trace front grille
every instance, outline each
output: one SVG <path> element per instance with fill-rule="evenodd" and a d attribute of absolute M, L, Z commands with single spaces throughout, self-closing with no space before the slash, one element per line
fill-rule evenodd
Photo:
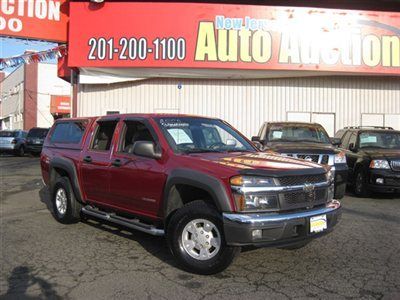
<path fill-rule="evenodd" d="M 385 184 L 391 186 L 400 186 L 400 178 L 386 178 L 385 180 Z"/>
<path fill-rule="evenodd" d="M 289 210 L 299 208 L 308 207 L 312 207 L 323 204 L 327 201 L 327 194 L 328 196 L 327 188 L 322 188 L 324 189 L 319 189 L 312 192 L 307 192 L 301 191 L 291 192 L 280 195 L 280 210 Z"/>
<path fill-rule="evenodd" d="M 326 182 L 326 175 L 324 174 L 320 174 L 318 175 L 310 175 L 290 176 L 282 177 L 278 179 L 280 184 L 280 185 L 285 186 L 302 185 L 307 184 L 313 184 L 322 182 Z"/>
<path fill-rule="evenodd" d="M 314 162 L 314 163 L 325 164 L 329 164 L 329 155 L 327 154 L 305 154 L 287 153 L 282 153 L 282 155 L 295 158 L 301 159 Z"/>
<path fill-rule="evenodd" d="M 391 167 L 393 171 L 400 171 L 400 160 L 395 160 L 390 162 L 391 166 Z"/>

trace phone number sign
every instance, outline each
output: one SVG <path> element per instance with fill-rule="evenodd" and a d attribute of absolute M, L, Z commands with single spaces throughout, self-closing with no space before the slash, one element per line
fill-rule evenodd
<path fill-rule="evenodd" d="M 355 11 L 239 5 L 176 3 L 151 3 L 107 2 L 99 6 L 92 4 L 72 1 L 70 9 L 69 67 L 121 67 L 144 68 L 185 68 L 269 70 L 298 70 L 364 73 L 372 74 L 377 73 L 400 75 L 400 13 Z"/>

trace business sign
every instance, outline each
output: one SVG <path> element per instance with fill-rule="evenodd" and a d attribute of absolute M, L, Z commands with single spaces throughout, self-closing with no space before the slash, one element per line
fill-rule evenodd
<path fill-rule="evenodd" d="M 52 95 L 51 98 L 50 112 L 53 114 L 67 114 L 71 113 L 71 104 L 70 97 L 68 96 L 58 96 Z"/>
<path fill-rule="evenodd" d="M 275 7 L 240 5 L 170 3 L 148 3 L 106 2 L 96 9 L 93 4 L 72 1 L 70 9 L 69 67 L 108 67 L 157 68 L 222 69 L 268 70 L 296 70 L 362 73 L 380 73 L 400 75 L 400 13 L 301 8 Z"/>
<path fill-rule="evenodd" d="M 0 36 L 20 37 L 22 38 L 44 40 L 58 42 L 67 42 L 68 5 L 68 0 L 0 0 Z"/>

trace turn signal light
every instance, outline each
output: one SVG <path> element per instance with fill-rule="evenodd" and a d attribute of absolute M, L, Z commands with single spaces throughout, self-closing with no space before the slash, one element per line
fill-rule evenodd
<path fill-rule="evenodd" d="M 232 177 L 230 180 L 230 184 L 236 186 L 242 186 L 244 182 L 243 179 L 243 177 L 241 176 L 234 176 L 236 177 Z"/>

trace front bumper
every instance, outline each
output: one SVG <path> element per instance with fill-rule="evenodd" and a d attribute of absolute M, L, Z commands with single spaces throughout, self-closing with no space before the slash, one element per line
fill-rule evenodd
<path fill-rule="evenodd" d="M 395 172 L 391 170 L 370 169 L 370 174 L 369 178 L 368 189 L 373 192 L 386 193 L 400 193 L 400 172 Z M 383 179 L 383 184 L 378 184 L 376 179 Z"/>
<path fill-rule="evenodd" d="M 341 215 L 341 206 L 340 202 L 334 200 L 323 207 L 311 210 L 280 214 L 278 213 L 249 214 L 229 213 L 223 213 L 223 219 L 225 238 L 228 245 L 235 246 L 245 246 L 249 245 L 263 247 L 278 247 L 292 245 L 310 239 L 317 238 L 330 232 L 337 223 Z M 319 233 L 310 233 L 310 218 L 318 215 L 326 215 L 327 219 L 327 229 Z M 262 230 L 262 238 L 254 238 L 252 234 L 255 229 Z"/>

